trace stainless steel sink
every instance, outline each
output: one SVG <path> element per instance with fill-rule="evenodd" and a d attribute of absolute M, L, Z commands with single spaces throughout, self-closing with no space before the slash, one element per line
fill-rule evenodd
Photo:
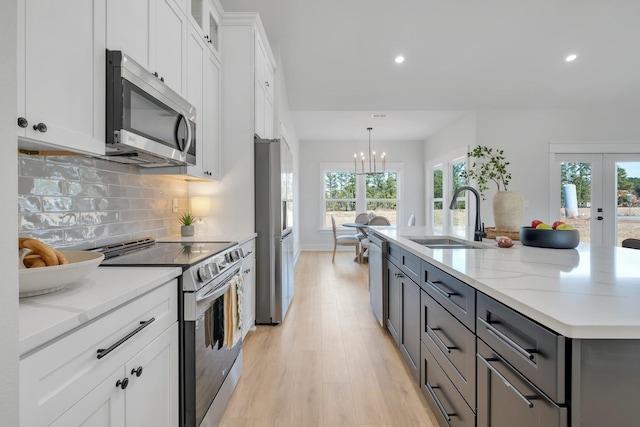
<path fill-rule="evenodd" d="M 404 237 L 420 245 L 433 249 L 485 249 L 488 247 L 481 243 L 464 240 L 446 236 L 440 237 Z"/>

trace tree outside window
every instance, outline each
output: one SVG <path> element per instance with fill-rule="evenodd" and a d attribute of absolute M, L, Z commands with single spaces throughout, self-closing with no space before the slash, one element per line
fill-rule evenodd
<path fill-rule="evenodd" d="M 357 214 L 367 212 L 387 217 L 392 224 L 397 223 L 398 187 L 398 176 L 397 172 L 359 176 L 352 172 L 336 171 L 325 171 L 323 175 L 324 189 L 324 219 L 323 224 L 325 228 L 331 228 L 331 215 L 335 217 L 337 225 L 354 221 Z"/>

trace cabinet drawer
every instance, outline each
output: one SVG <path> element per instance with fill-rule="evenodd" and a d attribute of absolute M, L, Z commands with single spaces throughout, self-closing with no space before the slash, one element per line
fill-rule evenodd
<path fill-rule="evenodd" d="M 518 425 L 536 427 L 567 427 L 568 413 L 567 408 L 558 406 L 544 395 L 541 391 L 521 375 L 502 358 L 485 344 L 478 339 L 478 405 L 477 409 L 478 427 L 512 427 L 516 419 Z"/>
<path fill-rule="evenodd" d="M 425 261 L 422 262 L 423 275 L 421 284 L 422 288 L 469 329 L 475 332 L 475 289 L 441 270 Z"/>
<path fill-rule="evenodd" d="M 173 280 L 87 324 L 80 327 L 20 361 L 20 375 L 21 379 L 20 402 L 21 425 L 29 426 L 47 424 L 61 415 L 75 403 L 127 361 L 177 321 L 177 281 Z M 99 349 L 108 349 L 120 340 L 140 327 L 142 322 L 147 322 L 153 318 L 152 322 L 101 358 L 97 358 Z"/>
<path fill-rule="evenodd" d="M 478 292 L 477 319 L 477 335 L 503 358 L 557 403 L 565 403 L 566 341 L 564 337 L 549 330 L 530 319 L 483 294 Z"/>
<path fill-rule="evenodd" d="M 440 426 L 463 427 L 475 427 L 475 414 L 467 404 L 443 371 L 427 348 L 423 343 L 421 353 L 422 357 L 421 382 L 421 389 L 431 407 L 432 411 L 439 422 Z"/>
<path fill-rule="evenodd" d="M 388 242 L 387 247 L 387 258 L 391 260 L 392 262 L 398 266 L 401 266 L 401 263 L 402 251 L 400 247 L 394 243 Z"/>
<path fill-rule="evenodd" d="M 402 248 L 401 253 L 400 266 L 403 272 L 415 282 L 418 283 L 420 282 L 421 263 L 421 259 L 415 255 L 403 249 Z"/>
<path fill-rule="evenodd" d="M 421 318 L 421 339 L 430 351 L 448 377 L 467 402 L 471 408 L 475 408 L 476 400 L 476 362 L 475 352 L 476 340 L 475 335 L 465 327 L 426 293 L 422 291 L 421 299 L 422 303 Z"/>

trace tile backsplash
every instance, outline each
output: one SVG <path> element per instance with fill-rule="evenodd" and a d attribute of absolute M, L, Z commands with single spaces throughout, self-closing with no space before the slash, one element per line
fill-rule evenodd
<path fill-rule="evenodd" d="M 182 179 L 165 176 L 140 174 L 137 167 L 84 156 L 36 156 L 19 154 L 18 206 L 19 212 L 19 236 L 24 237 L 33 237 L 55 247 L 91 248 L 109 243 L 147 236 L 158 238 L 179 234 L 178 216 L 188 210 L 188 183 Z M 178 203 L 178 213 L 171 212 L 174 198 Z"/>

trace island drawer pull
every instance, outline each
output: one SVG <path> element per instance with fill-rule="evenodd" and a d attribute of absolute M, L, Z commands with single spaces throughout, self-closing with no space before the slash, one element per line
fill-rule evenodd
<path fill-rule="evenodd" d="M 530 399 L 534 399 L 536 397 L 528 397 L 523 394 L 512 384 L 493 366 L 490 363 L 490 361 L 494 361 L 498 359 L 485 359 L 480 353 L 476 353 L 477 358 L 484 362 L 489 369 L 495 374 L 497 375 L 499 379 L 503 382 L 505 386 L 511 389 L 529 408 L 533 408 L 534 406 Z"/>
<path fill-rule="evenodd" d="M 534 359 L 535 350 L 529 350 L 525 349 L 506 335 L 500 331 L 488 322 L 478 316 L 479 321 L 484 324 L 487 329 L 487 331 L 493 335 L 500 341 L 520 354 L 530 360 Z"/>
<path fill-rule="evenodd" d="M 152 318 L 146 321 L 140 321 L 140 325 L 134 330 L 110 346 L 106 349 L 97 349 L 97 358 L 100 359 L 104 357 L 114 350 L 119 346 L 148 326 L 155 321 L 155 318 Z"/>
<path fill-rule="evenodd" d="M 433 387 L 427 382 L 425 385 L 427 390 L 436 404 L 439 410 L 448 423 L 449 422 L 451 421 L 451 417 L 458 415 L 455 413 L 448 413 L 441 402 L 440 401 L 436 394 L 434 389 L 438 389 L 441 387 L 437 386 L 433 386 Z"/>
<path fill-rule="evenodd" d="M 441 328 L 432 328 L 428 325 L 427 324 L 427 328 L 431 333 L 444 348 L 445 348 L 448 353 L 451 353 L 451 350 L 456 349 L 458 349 L 458 347 L 454 345 L 455 346 L 448 346 L 436 332 L 437 331 L 441 331 Z"/>
<path fill-rule="evenodd" d="M 448 291 L 437 285 L 442 285 L 442 282 L 438 281 L 431 281 L 427 280 L 427 283 L 435 290 L 440 294 L 445 297 L 450 298 L 455 295 L 459 294 L 453 291 Z"/>

